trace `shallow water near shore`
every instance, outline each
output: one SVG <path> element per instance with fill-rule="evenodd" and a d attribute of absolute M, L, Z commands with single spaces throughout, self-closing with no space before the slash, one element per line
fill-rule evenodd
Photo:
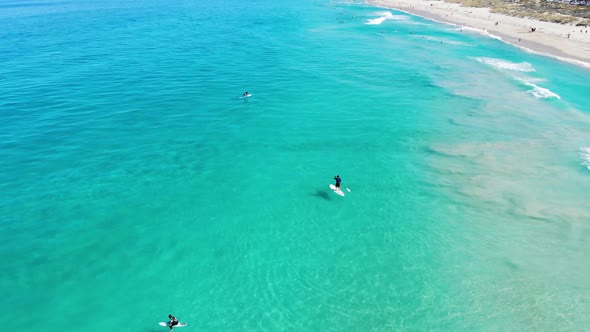
<path fill-rule="evenodd" d="M 590 181 L 590 71 L 522 51 L 502 42 L 402 13 L 349 2 L 323 1 L 131 1 L 77 1 L 17 1 L 0 7 L 0 152 L 0 211 L 2 275 L 0 317 L 11 322 L 17 316 L 24 331 L 103 331 L 119 327 L 135 331 L 162 331 L 157 324 L 171 313 L 189 324 L 188 331 L 293 331 L 490 330 L 581 331 L 589 325 Z M 327 188 L 336 174 L 342 176 L 346 197 L 340 197 Z M 245 90 L 253 97 L 238 99 Z"/>

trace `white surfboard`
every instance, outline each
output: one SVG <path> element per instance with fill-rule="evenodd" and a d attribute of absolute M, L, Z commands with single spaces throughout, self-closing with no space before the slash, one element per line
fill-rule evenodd
<path fill-rule="evenodd" d="M 188 325 L 187 323 L 179 322 L 179 324 L 175 325 L 174 328 L 179 327 L 184 327 Z M 160 326 L 169 327 L 169 322 L 159 322 L 159 324 Z"/>
<path fill-rule="evenodd" d="M 241 99 L 248 98 L 252 96 L 252 94 L 246 94 L 248 95 L 243 95 L 239 97 Z"/>
<path fill-rule="evenodd" d="M 344 192 L 341 190 L 337 188 L 336 187 L 335 185 L 331 184 L 329 185 L 330 189 L 331 189 L 337 194 L 341 196 L 345 196 Z"/>

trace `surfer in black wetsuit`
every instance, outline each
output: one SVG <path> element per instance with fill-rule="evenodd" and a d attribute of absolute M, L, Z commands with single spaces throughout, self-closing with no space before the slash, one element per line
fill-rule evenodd
<path fill-rule="evenodd" d="M 337 174 L 334 178 L 335 182 L 336 180 L 335 186 L 337 190 L 340 190 L 341 178 Z"/>
<path fill-rule="evenodd" d="M 249 94 L 247 91 L 243 93 L 244 98 L 245 97 L 249 95 Z"/>
<path fill-rule="evenodd" d="M 179 324 L 178 320 L 172 315 L 170 313 L 169 316 L 168 316 L 170 320 L 169 322 L 169 326 L 170 330 L 173 330 L 173 327 Z"/>

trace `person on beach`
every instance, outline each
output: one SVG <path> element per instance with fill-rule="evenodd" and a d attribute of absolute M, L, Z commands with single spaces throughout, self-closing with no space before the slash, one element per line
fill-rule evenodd
<path fill-rule="evenodd" d="M 334 179 L 336 182 L 335 184 L 336 190 L 340 190 L 341 179 L 338 174 L 334 177 Z"/>
<path fill-rule="evenodd" d="M 168 316 L 170 320 L 169 322 L 169 326 L 170 330 L 173 330 L 174 326 L 178 325 L 179 323 L 177 319 L 173 315 L 169 314 L 169 316 Z"/>

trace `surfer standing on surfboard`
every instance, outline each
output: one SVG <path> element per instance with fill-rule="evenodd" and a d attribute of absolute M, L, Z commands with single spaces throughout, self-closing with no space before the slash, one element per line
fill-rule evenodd
<path fill-rule="evenodd" d="M 169 326 L 170 330 L 173 330 L 174 326 L 178 325 L 179 323 L 177 319 L 173 315 L 169 314 L 169 316 L 168 316 L 170 320 L 169 322 Z"/>
<path fill-rule="evenodd" d="M 340 190 L 341 179 L 338 174 L 334 177 L 334 179 L 336 182 L 335 184 L 336 190 Z"/>

